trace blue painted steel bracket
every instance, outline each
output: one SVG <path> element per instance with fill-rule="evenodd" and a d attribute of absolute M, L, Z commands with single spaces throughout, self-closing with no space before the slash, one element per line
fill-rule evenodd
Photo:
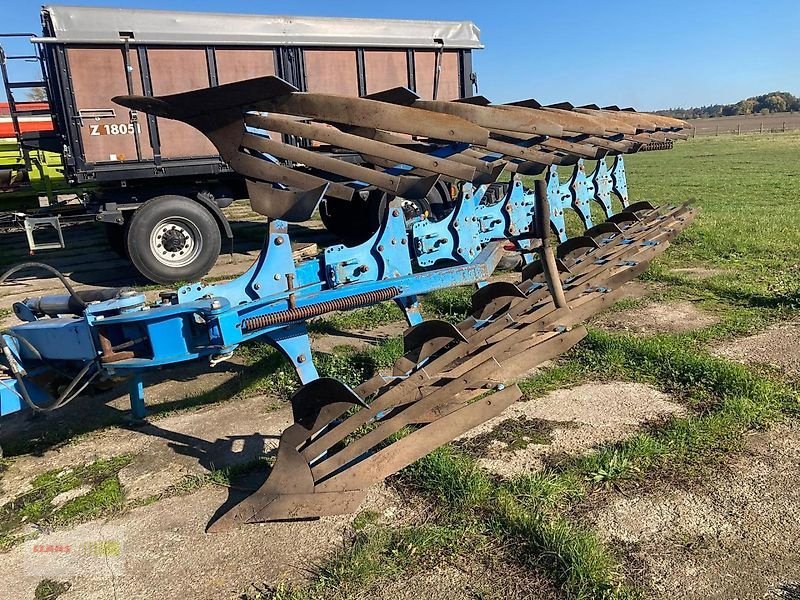
<path fill-rule="evenodd" d="M 420 267 L 429 267 L 440 261 L 472 262 L 481 251 L 481 224 L 478 218 L 478 207 L 486 188 L 476 191 L 471 184 L 465 183 L 451 213 L 439 221 L 426 220 L 415 222 L 412 226 L 412 238 L 414 242 L 414 251 L 416 260 Z"/>
<path fill-rule="evenodd" d="M 579 159 L 574 168 L 568 183 L 571 196 L 572 206 L 582 221 L 585 229 L 590 229 L 593 225 L 591 210 L 591 202 L 593 198 L 593 190 L 587 177 L 585 171 L 585 164 L 583 159 Z"/>
<path fill-rule="evenodd" d="M 625 169 L 624 164 L 624 160 L 622 155 L 617 155 L 615 159 L 610 172 L 612 180 L 612 192 L 617 195 L 621 202 L 623 207 L 627 207 L 629 204 L 628 189 Z"/>
<path fill-rule="evenodd" d="M 559 177 L 557 165 L 551 165 L 548 170 L 547 175 L 547 194 L 550 207 L 550 219 L 551 225 L 557 236 L 560 243 L 562 243 L 568 239 L 566 230 L 565 215 L 564 211 L 566 207 L 570 205 L 569 200 L 570 196 L 568 187 L 561 184 Z"/>
<path fill-rule="evenodd" d="M 479 235 L 482 243 L 507 237 L 507 213 L 504 209 L 507 203 L 508 193 L 502 198 L 491 204 L 485 204 L 484 199 L 488 186 L 484 185 L 478 187 L 474 193 L 476 205 L 476 215 L 478 219 Z"/>
<path fill-rule="evenodd" d="M 604 158 L 599 158 L 596 162 L 595 168 L 590 175 L 589 178 L 592 195 L 593 200 L 600 205 L 606 218 L 610 217 L 614 214 L 613 209 L 611 196 L 613 188 L 613 179 Z"/>
<path fill-rule="evenodd" d="M 244 304 L 278 294 L 288 293 L 289 280 L 297 276 L 288 233 L 288 223 L 280 220 L 269 221 L 267 236 L 261 252 L 250 268 L 242 275 L 226 283 L 208 285 L 200 283 L 193 283 L 178 289 L 178 301 L 182 303 L 191 302 L 203 298 L 213 297 L 224 298 L 232 305 Z M 319 263 L 316 262 L 310 272 L 319 271 Z M 298 281 L 297 285 L 304 285 L 306 281 Z"/>
<path fill-rule="evenodd" d="M 407 247 L 408 239 L 401 201 L 393 201 L 388 208 L 388 213 L 381 228 L 367 241 L 354 247 L 339 245 L 332 246 L 324 250 L 325 279 L 328 285 L 333 288 L 365 281 L 376 281 L 404 276 L 412 273 L 411 257 Z"/>

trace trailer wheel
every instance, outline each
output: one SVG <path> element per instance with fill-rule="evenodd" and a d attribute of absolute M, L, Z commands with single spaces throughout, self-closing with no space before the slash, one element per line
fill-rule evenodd
<path fill-rule="evenodd" d="M 134 212 L 127 230 L 126 245 L 130 259 L 139 272 L 152 281 L 165 284 L 198 279 L 209 271 L 217 259 L 221 248 L 221 233 L 213 216 L 200 204 L 186 197 L 174 195 L 166 195 L 151 199 Z"/>

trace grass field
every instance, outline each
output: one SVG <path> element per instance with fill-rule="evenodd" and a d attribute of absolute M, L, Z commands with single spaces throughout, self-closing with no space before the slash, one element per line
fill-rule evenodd
<path fill-rule="evenodd" d="M 785 132 L 794 131 L 800 129 L 800 113 L 796 112 L 744 115 L 696 119 L 691 119 L 689 123 L 697 136 L 736 133 L 758 133 Z"/>
<path fill-rule="evenodd" d="M 797 317 L 800 282 L 800 217 L 796 208 L 800 178 L 800 134 L 706 137 L 678 144 L 673 151 L 639 154 L 626 160 L 632 198 L 662 203 L 695 199 L 702 211 L 695 223 L 645 275 L 662 290 L 646 302 L 689 299 L 720 318 L 717 324 L 689 333 L 636 338 L 623 334 L 594 331 L 572 354 L 541 375 L 522 384 L 529 398 L 554 388 L 597 379 L 645 381 L 682 399 L 690 413 L 640 432 L 630 438 L 525 477 L 500 481 L 482 470 L 472 457 L 449 445 L 402 472 L 393 484 L 432 503 L 435 516 L 422 525 L 398 529 L 370 525 L 369 515 L 358 517 L 352 541 L 318 570 L 317 579 L 304 588 L 279 587 L 263 597 L 282 598 L 353 597 L 457 556 L 487 557 L 504 562 L 514 577 L 528 571 L 547 580 L 568 598 L 640 598 L 647 594 L 623 573 L 628 572 L 623 558 L 612 548 L 605 547 L 579 516 L 598 490 L 622 495 L 632 485 L 641 490 L 648 482 L 708 476 L 708 468 L 740 451 L 744 434 L 799 413 L 795 381 L 713 357 L 706 352 L 710 343 L 758 331 L 770 324 Z M 697 280 L 672 270 L 678 267 L 706 268 L 712 276 Z M 484 597 L 502 597 L 503 592 L 489 590 Z"/>

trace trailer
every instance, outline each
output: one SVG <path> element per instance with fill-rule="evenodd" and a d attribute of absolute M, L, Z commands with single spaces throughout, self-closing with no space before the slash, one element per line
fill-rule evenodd
<path fill-rule="evenodd" d="M 28 37 L 34 49 L 30 54 L 8 55 L 0 49 L 0 64 L 14 135 L 21 151 L 17 170 L 35 170 L 36 156 L 59 156 L 66 189 L 49 190 L 36 214 L 27 218 L 31 250 L 41 249 L 32 233 L 39 227 L 61 228 L 56 213 L 65 190 L 82 205 L 83 217 L 104 224 L 111 248 L 129 259 L 146 278 L 161 283 L 195 280 L 207 273 L 216 260 L 224 241 L 233 235 L 222 209 L 237 199 L 248 197 L 242 178 L 225 163 L 209 140 L 189 125 L 121 107 L 110 100 L 119 95 L 162 96 L 264 76 L 278 76 L 300 91 L 361 97 L 393 87 L 406 87 L 424 99 L 454 100 L 474 95 L 478 83 L 472 67 L 472 50 L 482 48 L 478 28 L 471 22 L 420 21 L 220 14 L 82 7 L 46 6 L 41 9 L 42 35 L 4 34 L 0 37 Z M 12 79 L 17 62 L 35 60 L 41 65 L 41 79 Z M 20 93 L 38 88 L 46 90 L 49 106 L 33 108 L 17 100 Z M 52 131 L 32 131 L 24 126 L 26 119 L 45 113 L 52 117 Z M 440 186 L 432 192 L 432 203 L 451 200 L 446 189 Z M 306 144 L 294 136 L 276 133 L 276 139 L 295 146 Z"/>

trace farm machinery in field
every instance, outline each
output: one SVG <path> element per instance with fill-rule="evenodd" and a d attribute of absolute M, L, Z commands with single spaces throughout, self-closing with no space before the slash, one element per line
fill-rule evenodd
<path fill-rule="evenodd" d="M 522 395 L 515 381 L 546 360 L 565 352 L 587 334 L 580 322 L 620 298 L 622 284 L 640 274 L 692 220 L 696 211 L 688 204 L 657 208 L 645 202 L 630 202 L 622 155 L 646 149 L 663 149 L 685 136 L 683 121 L 612 107 L 542 106 L 532 100 L 498 106 L 481 96 L 455 101 L 424 100 L 402 87 L 362 97 L 302 92 L 278 77 L 261 78 L 162 97 L 122 96 L 114 100 L 128 109 L 188 123 L 207 135 L 233 170 L 245 177 L 252 209 L 266 217 L 266 238 L 260 256 L 246 273 L 228 282 L 187 284 L 152 304 L 134 290 L 75 291 L 63 277 L 66 295 L 28 299 L 13 306 L 21 322 L 0 335 L 6 376 L 0 384 L 3 415 L 24 408 L 45 411 L 62 406 L 98 377 L 128 375 L 133 415 L 144 418 L 143 371 L 202 358 L 214 364 L 230 356 L 240 344 L 256 339 L 266 340 L 292 362 L 303 385 L 290 399 L 295 422 L 282 433 L 274 466 L 262 487 L 209 526 L 213 532 L 241 523 L 318 517 L 355 511 L 367 488 L 473 427 L 499 414 Z M 309 318 L 392 300 L 404 310 L 409 326 L 403 337 L 404 352 L 390 373 L 376 375 L 355 388 L 316 372 L 306 325 Z M 422 318 L 418 297 L 433 290 L 477 283 L 470 315 L 458 324 Z M 330 246 L 312 260 L 293 262 L 287 224 L 308 220 L 316 210 L 343 243 Z M 520 252 L 524 265 L 519 283 L 488 281 L 509 241 Z M 157 231 L 156 244 L 181 249 L 182 230 L 174 224 Z M 569 238 L 565 219 L 570 211 L 576 212 L 585 232 Z M 572 167 L 571 176 L 562 182 L 557 167 Z M 50 391 L 55 380 L 62 384 L 58 396 Z M 587 173 L 585 160 L 596 161 Z"/>

